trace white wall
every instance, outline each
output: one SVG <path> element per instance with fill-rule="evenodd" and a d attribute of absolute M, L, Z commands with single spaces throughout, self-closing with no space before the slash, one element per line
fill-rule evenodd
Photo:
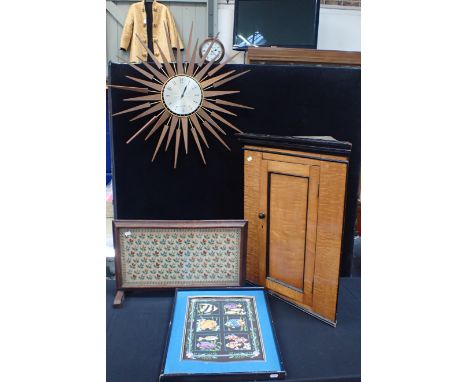
<path fill-rule="evenodd" d="M 360 9 L 327 8 L 323 7 L 320 9 L 319 23 L 318 42 L 317 49 L 328 50 L 361 51 L 361 14 Z"/>
<path fill-rule="evenodd" d="M 318 49 L 329 50 L 340 50 L 361 51 L 360 32 L 360 18 L 361 14 L 360 9 L 353 9 L 337 8 L 321 7 L 319 19 Z M 218 0 L 218 31 L 221 33 L 219 37 L 226 49 L 228 56 L 232 51 L 232 44 L 234 13 L 234 0 L 229 0 L 228 4 L 225 0 Z M 243 53 L 242 52 L 232 63 L 244 63 Z"/>
<path fill-rule="evenodd" d="M 226 50 L 226 56 L 232 56 L 230 55 L 237 52 L 232 50 L 233 31 L 234 17 L 234 1 L 230 0 L 228 5 L 225 0 L 218 0 L 218 27 L 219 37 L 224 46 Z M 240 53 L 231 63 L 244 63 L 244 53 Z"/>

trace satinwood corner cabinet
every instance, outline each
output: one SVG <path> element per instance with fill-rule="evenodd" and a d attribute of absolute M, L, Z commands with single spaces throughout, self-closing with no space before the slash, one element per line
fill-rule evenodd
<path fill-rule="evenodd" d="M 244 146 L 244 218 L 248 221 L 247 280 L 264 287 L 309 313 L 335 326 L 337 301 L 347 173 L 351 144 L 328 137 L 288 137 L 253 134 L 238 134 L 239 139 Z"/>

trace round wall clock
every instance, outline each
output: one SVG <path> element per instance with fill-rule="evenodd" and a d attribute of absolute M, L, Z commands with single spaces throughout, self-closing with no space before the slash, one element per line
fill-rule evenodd
<path fill-rule="evenodd" d="M 179 116 L 188 116 L 192 114 L 201 106 L 203 98 L 203 94 L 201 86 L 193 77 L 185 75 L 178 75 L 168 80 L 164 85 L 161 92 L 162 96 L 162 101 L 170 113 Z"/>
<path fill-rule="evenodd" d="M 217 63 L 221 62 L 224 57 L 225 53 L 224 45 L 222 43 L 217 37 L 211 37 L 206 39 L 200 44 L 199 54 L 201 58 L 207 51 L 209 52 L 206 56 L 206 61 L 210 62 L 214 60 L 216 64 Z"/>
<path fill-rule="evenodd" d="M 208 133 L 229 150 L 231 150 L 220 135 L 227 135 L 221 124 L 241 133 L 237 127 L 224 117 L 237 115 L 224 106 L 247 109 L 254 108 L 225 100 L 221 97 L 240 92 L 235 90 L 218 90 L 217 88 L 226 83 L 245 74 L 248 70 L 235 74 L 235 70 L 222 73 L 217 73 L 238 54 L 232 56 L 222 64 L 212 67 L 216 60 L 206 60 L 218 38 L 212 38 L 201 58 L 200 63 L 196 65 L 196 56 L 198 40 L 192 52 L 191 47 L 193 24 L 186 51 L 190 62 L 183 62 L 181 50 L 177 49 L 177 60 L 170 49 L 170 57 L 165 57 L 157 41 L 154 42 L 162 60 L 162 65 L 137 34 L 137 38 L 144 47 L 152 59 L 153 63 L 141 60 L 145 69 L 132 63 L 126 63 L 145 78 L 125 76 L 142 86 L 135 86 L 109 85 L 109 87 L 120 90 L 143 94 L 135 97 L 125 98 L 124 101 L 138 103 L 136 106 L 114 113 L 113 117 L 139 111 L 139 113 L 129 120 L 132 122 L 144 118 L 149 119 L 125 142 L 128 144 L 143 133 L 147 132 L 145 141 L 160 132 L 156 140 L 152 161 L 154 161 L 161 147 L 165 146 L 165 152 L 174 141 L 174 168 L 176 168 L 181 140 L 183 140 L 186 155 L 188 152 L 189 135 L 192 136 L 202 160 L 206 164 L 203 149 L 203 145 L 209 148 L 208 140 L 204 133 Z M 166 25 L 167 38 L 168 33 Z"/>

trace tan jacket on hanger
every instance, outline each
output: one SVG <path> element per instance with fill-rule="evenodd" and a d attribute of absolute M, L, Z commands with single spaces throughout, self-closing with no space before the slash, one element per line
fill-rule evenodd
<path fill-rule="evenodd" d="M 139 62 L 140 60 L 148 61 L 148 54 L 136 37 L 138 35 L 147 46 L 148 35 L 147 34 L 145 5 L 143 0 L 131 5 L 123 29 L 121 37 L 120 48 L 129 51 L 129 60 L 132 62 Z M 157 41 L 166 58 L 170 61 L 170 56 L 169 47 L 183 49 L 183 44 L 181 40 L 171 13 L 167 6 L 154 1 L 152 5 L 153 15 L 153 23 L 152 30 L 155 55 L 161 63 L 162 59 L 156 45 Z M 170 44 L 167 40 L 164 24 L 167 24 L 170 38 Z"/>

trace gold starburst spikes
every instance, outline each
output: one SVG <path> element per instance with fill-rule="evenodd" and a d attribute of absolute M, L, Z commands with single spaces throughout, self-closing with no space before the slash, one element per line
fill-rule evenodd
<path fill-rule="evenodd" d="M 166 152 L 174 140 L 174 168 L 176 168 L 182 150 L 187 156 L 189 152 L 189 140 L 193 139 L 201 159 L 205 165 L 206 161 L 202 145 L 209 149 L 209 143 L 203 130 L 209 132 L 208 136 L 212 136 L 228 150 L 231 150 L 220 134 L 227 135 L 219 123 L 241 133 L 241 130 L 225 118 L 237 115 L 225 107 L 231 107 L 243 109 L 253 109 L 252 107 L 217 98 L 240 92 L 236 90 L 218 90 L 217 88 L 247 73 L 248 70 L 235 74 L 235 69 L 219 74 L 220 70 L 238 54 L 231 56 L 222 64 L 213 67 L 214 60 L 206 62 L 210 48 L 205 53 L 197 66 L 196 60 L 198 39 L 192 50 L 193 22 L 184 61 L 181 50 L 177 48 L 176 56 L 170 49 L 170 57 L 166 57 L 157 41 L 155 41 L 155 46 L 161 58 L 161 63 L 137 35 L 138 41 L 144 46 L 149 56 L 154 62 L 143 62 L 144 69 L 134 64 L 126 63 L 145 79 L 132 76 L 125 76 L 141 86 L 132 86 L 110 85 L 111 88 L 143 94 L 139 96 L 126 97 L 123 101 L 140 104 L 113 114 L 115 116 L 141 111 L 129 121 L 134 121 L 147 117 L 151 118 L 142 127 L 127 140 L 127 144 L 131 142 L 142 133 L 151 128 L 144 139 L 147 140 L 156 134 L 155 148 L 151 160 L 155 160 L 163 144 Z M 169 34 L 166 28 L 166 35 L 169 40 Z"/>

